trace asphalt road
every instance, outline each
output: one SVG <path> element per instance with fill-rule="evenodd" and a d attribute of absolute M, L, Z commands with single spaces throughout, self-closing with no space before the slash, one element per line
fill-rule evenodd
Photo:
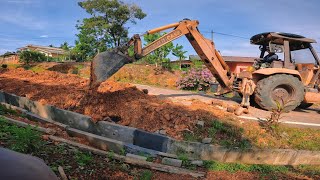
<path fill-rule="evenodd" d="M 234 100 L 225 98 L 218 97 L 211 95 L 204 94 L 200 94 L 192 92 L 176 90 L 154 87 L 146 85 L 140 85 L 136 84 L 136 87 L 140 89 L 148 89 L 150 95 L 155 95 L 161 98 L 167 98 L 185 105 L 191 105 L 191 100 L 196 99 L 207 103 L 211 103 L 214 100 L 223 102 L 232 105 L 239 103 Z M 281 119 L 282 123 L 294 126 L 320 128 L 320 107 L 312 107 L 304 110 L 302 109 L 297 109 L 289 113 L 285 113 Z M 251 120 L 256 121 L 261 119 L 265 119 L 270 116 L 270 112 L 257 108 L 252 107 L 249 114 L 246 114 L 238 117 L 247 120 Z"/>

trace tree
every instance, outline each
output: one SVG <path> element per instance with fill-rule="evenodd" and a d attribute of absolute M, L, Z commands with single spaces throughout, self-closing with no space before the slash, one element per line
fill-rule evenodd
<path fill-rule="evenodd" d="M 46 60 L 46 56 L 43 54 L 39 52 L 33 51 L 22 51 L 19 56 L 19 61 L 25 64 L 29 65 L 31 63 L 38 62 L 42 62 Z"/>
<path fill-rule="evenodd" d="M 78 39 L 75 43 L 75 48 L 74 46 L 73 52 L 79 57 L 81 57 L 81 60 L 88 60 L 93 57 L 98 53 L 107 50 L 107 38 L 105 38 L 99 37 L 99 33 L 94 28 L 86 26 L 79 26 L 78 28 L 81 32 L 77 35 Z M 82 21 L 86 22 L 91 20 L 86 19 Z"/>
<path fill-rule="evenodd" d="M 12 55 L 10 54 L 14 54 L 14 52 L 11 52 L 7 51 L 7 52 L 1 55 L 0 56 L 0 57 L 7 58 L 5 57 Z"/>
<path fill-rule="evenodd" d="M 180 70 L 181 68 L 181 60 L 185 58 L 186 58 L 185 53 L 187 53 L 187 51 L 183 51 L 183 46 L 178 44 L 176 44 L 176 45 L 172 50 L 172 54 L 177 57 L 179 58 L 180 64 Z"/>
<path fill-rule="evenodd" d="M 69 46 L 68 42 L 64 42 L 64 43 L 60 45 L 60 48 L 64 50 L 69 51 L 70 50 L 70 46 Z"/>
<path fill-rule="evenodd" d="M 93 57 L 97 53 L 106 50 L 107 48 L 111 48 L 116 47 L 128 40 L 128 27 L 125 26 L 130 23 L 135 25 L 137 19 L 142 20 L 146 15 L 141 9 L 141 8 L 134 4 L 127 4 L 119 0 L 84 0 L 86 1 L 79 2 L 79 6 L 86 10 L 92 17 L 83 19 L 76 27 L 80 30 L 76 44 L 77 49 L 81 50 L 81 53 L 87 57 Z"/>
<path fill-rule="evenodd" d="M 157 64 L 162 64 L 162 62 L 166 62 L 170 61 L 167 57 L 171 52 L 174 47 L 173 43 L 171 42 L 170 42 L 166 44 L 152 52 L 147 56 L 145 58 L 149 63 L 156 64 L 157 67 L 159 65 Z M 144 41 L 146 42 L 146 46 L 150 44 L 161 37 L 167 33 L 156 33 L 154 34 L 144 35 Z"/>

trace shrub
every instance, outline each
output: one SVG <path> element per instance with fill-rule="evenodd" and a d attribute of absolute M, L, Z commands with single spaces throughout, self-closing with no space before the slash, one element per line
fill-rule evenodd
<path fill-rule="evenodd" d="M 206 68 L 202 67 L 202 68 L 195 69 L 197 68 L 193 68 L 186 72 L 183 72 L 183 76 L 177 81 L 177 86 L 179 89 L 190 90 L 194 90 L 205 91 L 209 89 L 211 84 L 215 82 L 215 80 L 213 76 L 210 71 Z"/>
<path fill-rule="evenodd" d="M 19 56 L 19 61 L 23 63 L 28 65 L 29 63 L 40 62 L 46 61 L 46 59 L 47 59 L 45 55 L 39 52 L 33 51 L 22 51 Z"/>
<path fill-rule="evenodd" d="M 76 151 L 75 156 L 76 162 L 77 160 L 78 165 L 83 166 L 85 166 L 89 164 L 93 159 L 92 155 L 90 153 L 86 153 L 78 151 Z"/>
<path fill-rule="evenodd" d="M 35 129 L 30 126 L 25 127 L 27 128 L 22 128 L 15 126 L 11 126 L 10 131 L 12 132 L 10 132 L 12 136 L 10 141 L 11 143 L 10 147 L 12 150 L 24 153 L 30 153 L 34 151 L 38 151 L 42 145 L 41 136 L 42 135 L 38 132 L 34 130 Z"/>
<path fill-rule="evenodd" d="M 2 64 L 1 67 L 5 69 L 9 66 L 6 64 Z"/>
<path fill-rule="evenodd" d="M 142 171 L 140 176 L 140 180 L 151 180 L 153 175 L 151 171 L 149 170 L 146 170 Z"/>

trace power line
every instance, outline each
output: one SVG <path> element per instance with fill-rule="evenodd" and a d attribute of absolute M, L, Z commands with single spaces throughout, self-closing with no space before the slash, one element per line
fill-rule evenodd
<path fill-rule="evenodd" d="M 225 33 L 213 31 L 200 31 L 201 33 L 208 34 L 217 34 L 227 36 L 239 38 L 246 39 L 248 39 L 246 40 L 250 39 L 250 38 L 237 35 Z M 141 34 L 146 32 L 131 32 L 129 33 L 136 34 Z"/>
<path fill-rule="evenodd" d="M 246 40 L 250 39 L 250 38 L 237 35 L 224 33 L 214 31 L 208 32 L 210 31 L 201 31 L 204 33 L 208 33 L 212 34 L 212 33 L 226 36 L 234 37 L 244 39 L 248 39 Z"/>

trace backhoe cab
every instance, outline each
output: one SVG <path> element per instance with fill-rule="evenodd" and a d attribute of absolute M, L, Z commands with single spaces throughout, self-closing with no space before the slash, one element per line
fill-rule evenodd
<path fill-rule="evenodd" d="M 315 50 L 311 44 L 317 41 L 299 35 L 284 33 L 267 32 L 255 35 L 250 40 L 251 44 L 259 45 L 261 51 L 260 58 L 264 57 L 268 48 L 271 52 L 278 53 L 284 58 L 272 62 L 269 68 L 259 69 L 253 72 L 252 75 L 253 80 L 257 87 L 256 88 L 252 98 L 261 108 L 269 110 L 276 108 L 276 103 L 285 103 L 285 110 L 288 111 L 295 109 L 297 106 L 304 107 L 312 106 L 312 103 L 319 102 L 320 98 L 318 93 L 319 81 L 319 75 L 320 71 L 319 68 L 320 60 Z"/>

